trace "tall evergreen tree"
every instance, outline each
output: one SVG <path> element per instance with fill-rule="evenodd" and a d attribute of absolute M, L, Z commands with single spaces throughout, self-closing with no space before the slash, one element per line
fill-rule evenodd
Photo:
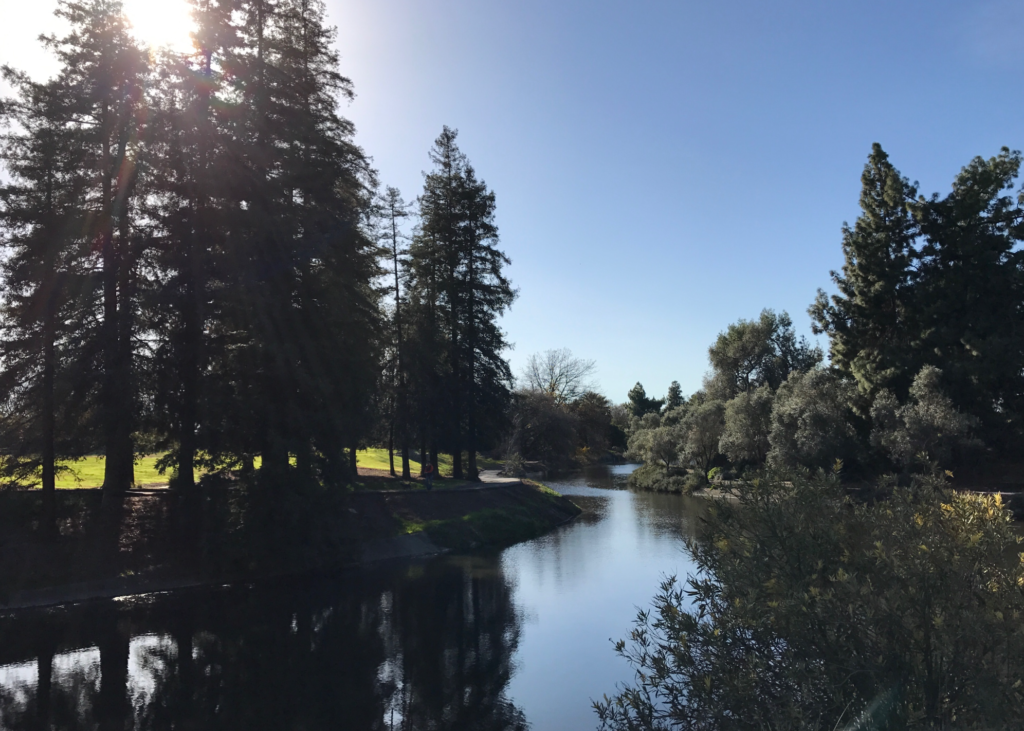
<path fill-rule="evenodd" d="M 997 433 L 1005 431 L 1006 419 L 1024 417 L 1024 254 L 1018 246 L 1024 237 L 1024 210 L 1010 193 L 1021 164 L 1021 154 L 1004 148 L 998 156 L 989 159 L 975 158 L 957 175 L 951 192 L 943 198 L 936 195 L 913 206 L 925 238 L 918 257 L 921 342 L 926 362 L 941 369 L 943 384 L 957 406 L 988 421 Z"/>
<path fill-rule="evenodd" d="M 463 185 L 465 219 L 464 224 L 463 285 L 465 292 L 464 336 L 465 388 L 467 399 L 467 430 L 468 472 L 470 479 L 478 479 L 477 456 L 481 437 L 489 431 L 492 436 L 498 423 L 495 417 L 506 412 L 510 402 L 512 375 L 508 362 L 502 355 L 509 346 L 496 320 L 512 305 L 517 294 L 502 270 L 511 261 L 498 247 L 498 233 L 495 221 L 495 197 L 482 180 L 478 180 L 473 167 L 467 164 Z"/>
<path fill-rule="evenodd" d="M 263 472 L 278 476 L 287 470 L 289 452 L 297 455 L 301 469 L 317 454 L 328 473 L 339 475 L 342 443 L 348 446 L 353 460 L 355 447 L 369 425 L 369 404 L 377 374 L 378 307 L 371 281 L 376 274 L 375 251 L 363 225 L 373 177 L 362 151 L 352 141 L 353 125 L 337 114 L 337 98 L 351 97 L 351 83 L 337 72 L 338 58 L 332 47 L 334 32 L 325 25 L 323 4 L 317 0 L 248 0 L 237 4 L 240 43 L 229 60 L 237 101 L 233 151 L 243 163 L 235 185 L 227 254 L 232 270 L 232 314 L 238 331 L 248 335 L 239 362 L 243 411 L 255 415 L 257 447 L 263 458 Z"/>
<path fill-rule="evenodd" d="M 109 498 L 122 492 L 134 483 L 133 423 L 136 412 L 136 296 L 140 274 L 140 262 L 148 240 L 137 219 L 137 181 L 147 117 L 144 92 L 149 78 L 148 56 L 130 34 L 130 28 L 118 0 L 61 0 L 56 13 L 71 26 L 66 37 L 46 39 L 61 66 L 52 83 L 63 101 L 67 133 L 73 135 L 81 154 L 82 174 L 87 181 L 82 198 L 83 236 L 92 242 L 98 254 L 96 326 L 84 334 L 83 346 L 95 357 L 100 386 L 99 407 L 105 455 L 104 491 Z"/>
<path fill-rule="evenodd" d="M 463 477 L 462 451 L 469 451 L 469 478 L 476 479 L 476 453 L 483 420 L 503 411 L 510 397 L 511 372 L 501 354 L 508 345 L 496 321 L 516 297 L 502 270 L 509 260 L 496 246 L 498 238 L 494 221 L 495 199 L 456 144 L 457 131 L 445 127 L 429 154 L 435 168 L 425 175 L 424 191 L 419 200 L 421 227 L 411 252 L 414 281 L 432 332 L 423 336 L 424 346 L 419 348 L 420 355 L 428 360 L 432 378 L 443 394 L 440 432 L 445 446 L 453 457 L 453 476 Z M 443 343 L 443 356 L 435 348 Z M 427 409 L 434 412 L 432 403 Z"/>
<path fill-rule="evenodd" d="M 0 345 L 0 393 L 5 397 L 0 412 L 0 438 L 5 456 L 5 477 L 17 481 L 33 481 L 41 475 L 45 519 L 43 523 L 51 532 L 55 526 L 55 485 L 58 457 L 79 456 L 89 445 L 82 421 L 88 373 L 82 370 L 80 333 L 88 319 L 89 259 L 91 243 L 81 235 L 83 224 L 82 199 L 88 181 L 82 174 L 81 149 L 69 131 L 64 100 L 57 85 L 36 83 L 5 66 L 2 78 L 16 89 L 16 96 L 3 101 L 0 114 L 7 124 L 0 154 L 10 178 L 0 189 L 0 240 L 5 250 L 2 267 L 3 296 L 0 320 L 3 336 Z"/>
<path fill-rule="evenodd" d="M 158 261 L 163 281 L 149 307 L 150 329 L 158 336 L 154 401 L 157 406 L 156 426 L 169 437 L 173 449 L 165 461 L 174 468 L 173 486 L 188 492 L 194 489 L 198 449 L 216 455 L 219 447 L 211 417 L 216 410 L 209 402 L 210 363 L 226 355 L 212 352 L 220 344 L 221 296 L 226 273 L 223 252 L 227 234 L 224 227 L 230 165 L 226 153 L 230 145 L 223 120 L 215 113 L 231 37 L 228 22 L 228 7 L 206 0 L 194 5 L 197 53 L 186 56 L 167 54 L 162 60 L 154 114 L 153 155 L 149 214 L 158 222 L 161 234 Z"/>
<path fill-rule="evenodd" d="M 831 363 L 841 371 L 855 378 L 862 392 L 873 395 L 884 387 L 905 396 L 915 373 L 919 351 L 916 346 L 917 326 L 913 321 L 913 262 L 919 229 L 909 207 L 918 191 L 897 171 L 880 145 L 875 142 L 862 175 L 861 215 L 852 228 L 844 224 L 842 245 L 845 261 L 842 273 L 831 272 L 838 293 L 830 298 L 820 289 L 810 311 L 815 334 L 825 333 L 829 336 Z"/>
<path fill-rule="evenodd" d="M 410 478 L 409 455 L 409 424 L 408 383 L 406 341 L 406 316 L 403 295 L 402 275 L 407 268 L 405 245 L 406 238 L 402 228 L 402 221 L 410 215 L 408 208 L 398 189 L 388 186 L 378 202 L 378 241 L 388 258 L 390 271 L 389 276 L 393 307 L 391 315 L 391 356 L 389 389 L 391 396 L 388 430 L 389 456 L 391 473 L 395 475 L 394 462 L 394 444 L 397 437 L 402 463 L 402 476 L 406 479 Z"/>
<path fill-rule="evenodd" d="M 680 384 L 676 381 L 672 381 L 669 388 L 665 401 L 665 411 L 667 412 L 680 406 L 685 402 L 685 398 L 682 393 Z"/>

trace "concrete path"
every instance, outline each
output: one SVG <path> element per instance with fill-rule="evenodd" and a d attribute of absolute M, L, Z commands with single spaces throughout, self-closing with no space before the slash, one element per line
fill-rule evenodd
<path fill-rule="evenodd" d="M 520 479 L 501 476 L 499 474 L 499 470 L 479 470 L 479 477 L 481 482 L 488 485 L 511 485 L 520 483 Z"/>

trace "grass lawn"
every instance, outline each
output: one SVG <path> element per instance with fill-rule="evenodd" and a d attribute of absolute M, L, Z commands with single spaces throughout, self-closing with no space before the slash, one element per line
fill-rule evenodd
<path fill-rule="evenodd" d="M 89 456 L 77 461 L 63 464 L 75 473 L 64 472 L 58 475 L 55 486 L 59 489 L 67 489 L 99 487 L 103 484 L 105 457 L 101 456 Z M 161 455 L 146 455 L 138 458 L 135 465 L 135 478 L 137 484 L 166 483 L 168 479 L 169 474 L 160 474 L 154 465 Z"/>
<path fill-rule="evenodd" d="M 64 463 L 73 472 L 65 472 L 58 475 L 55 486 L 59 489 L 93 488 L 102 486 L 105 462 L 105 456 L 88 456 L 79 461 Z M 137 484 L 142 485 L 158 483 L 166 484 L 169 478 L 169 473 L 162 474 L 157 471 L 155 463 L 162 455 L 146 455 L 138 458 L 135 465 L 135 479 Z M 357 451 L 357 466 L 370 469 L 389 470 L 388 451 L 382 447 Z M 452 473 L 451 455 L 439 454 L 439 472 L 442 477 L 450 477 Z M 502 462 L 478 456 L 478 469 L 501 469 Z M 420 463 L 416 458 L 420 455 L 416 451 L 411 454 L 410 467 L 414 474 L 419 475 Z M 401 467 L 400 453 L 395 453 L 396 469 L 400 471 Z M 255 461 L 255 466 L 259 468 L 259 457 Z"/>
<path fill-rule="evenodd" d="M 371 448 L 357 451 L 357 466 L 371 469 L 386 470 L 390 468 L 387 448 Z M 441 476 L 450 476 L 452 472 L 452 455 L 438 454 L 438 469 Z M 484 470 L 499 469 L 504 465 L 501 461 L 494 460 L 478 455 L 477 460 L 478 469 Z M 418 450 L 411 450 L 410 455 L 410 470 L 418 474 L 421 466 Z M 397 450 L 395 456 L 396 471 L 401 472 L 401 453 Z M 467 463 L 465 458 L 463 462 L 464 468 Z"/>

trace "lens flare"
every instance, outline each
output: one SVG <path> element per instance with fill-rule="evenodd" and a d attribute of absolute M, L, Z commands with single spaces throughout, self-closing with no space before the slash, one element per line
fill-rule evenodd
<path fill-rule="evenodd" d="M 189 5 L 183 0 L 123 0 L 124 11 L 131 23 L 136 36 L 139 40 L 153 48 L 167 47 L 176 51 L 188 51 L 192 49 L 190 34 L 193 28 Z"/>

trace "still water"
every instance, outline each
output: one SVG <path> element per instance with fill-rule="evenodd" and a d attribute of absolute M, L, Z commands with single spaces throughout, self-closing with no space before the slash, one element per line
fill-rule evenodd
<path fill-rule="evenodd" d="M 596 727 L 591 702 L 632 677 L 628 665 L 614 654 L 611 640 L 626 636 L 638 608 L 647 606 L 663 576 L 691 571 L 682 540 L 692 533 L 701 502 L 679 496 L 633 493 L 623 488 L 631 466 L 594 468 L 572 478 L 548 481 L 586 510 L 579 519 L 543 537 L 492 555 L 457 555 L 316 579 L 105 602 L 0 618 L 0 729 L 370 729 L 524 729 L 568 731 Z"/>

